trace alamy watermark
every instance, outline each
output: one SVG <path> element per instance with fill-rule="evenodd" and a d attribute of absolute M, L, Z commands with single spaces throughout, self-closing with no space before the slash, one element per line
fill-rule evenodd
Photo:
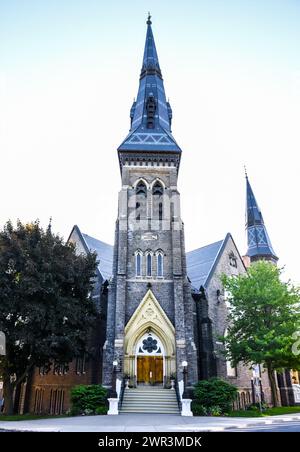
<path fill-rule="evenodd" d="M 297 356 L 300 354 L 300 331 L 295 331 L 292 336 L 293 339 L 295 339 L 295 341 L 293 345 L 292 346 L 292 353 Z"/>
<path fill-rule="evenodd" d="M 152 195 L 150 189 L 144 197 L 139 196 L 134 193 L 129 193 L 125 190 L 122 190 L 119 195 L 119 205 L 118 209 L 119 227 L 120 231 L 143 231 L 147 230 L 156 231 L 162 230 L 163 231 L 175 230 L 180 231 L 182 228 L 182 224 L 180 212 L 180 196 L 178 192 L 164 193 L 158 197 Z"/>

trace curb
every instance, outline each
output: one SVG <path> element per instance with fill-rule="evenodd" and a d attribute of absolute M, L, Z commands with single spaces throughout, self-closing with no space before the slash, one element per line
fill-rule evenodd
<path fill-rule="evenodd" d="M 272 419 L 267 419 L 263 421 L 257 422 L 233 424 L 227 426 L 221 427 L 223 426 L 217 427 L 211 427 L 204 428 L 200 430 L 198 428 L 193 430 L 199 432 L 199 431 L 204 432 L 223 432 L 228 430 L 237 429 L 242 429 L 251 428 L 264 425 L 274 425 L 279 424 L 283 422 L 289 422 L 298 421 L 300 420 L 300 416 L 287 416 L 289 417 Z M 200 424 L 199 427 L 200 429 Z"/>
<path fill-rule="evenodd" d="M 237 429 L 256 427 L 262 425 L 271 425 L 278 424 L 283 422 L 287 422 L 296 421 L 300 420 L 300 416 L 292 416 L 287 418 L 273 419 L 268 419 L 264 421 L 241 424 L 232 426 L 224 427 L 224 430 Z"/>

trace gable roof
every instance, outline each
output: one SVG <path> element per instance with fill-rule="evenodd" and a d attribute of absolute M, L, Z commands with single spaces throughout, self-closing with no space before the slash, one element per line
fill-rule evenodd
<path fill-rule="evenodd" d="M 73 228 L 68 240 L 70 239 L 74 230 L 76 231 L 81 240 L 82 244 L 87 252 L 95 252 L 97 256 L 98 266 L 98 270 L 103 278 L 104 280 L 108 280 L 112 276 L 113 256 L 113 246 L 92 237 L 87 234 L 81 232 L 78 226 L 76 224 Z"/>
<path fill-rule="evenodd" d="M 187 269 L 187 273 L 193 287 L 199 290 L 202 285 L 204 287 L 212 268 L 214 263 L 223 243 L 223 240 L 216 242 L 186 253 Z"/>
<path fill-rule="evenodd" d="M 108 280 L 112 276 L 113 256 L 113 246 L 92 237 L 84 233 L 81 233 L 88 247 L 91 252 L 96 252 L 99 263 L 98 266 L 100 272 L 104 280 Z"/>
<path fill-rule="evenodd" d="M 207 288 L 209 282 L 218 263 L 224 249 L 230 237 L 234 244 L 234 241 L 230 233 L 227 233 L 224 239 L 191 251 L 186 253 L 187 270 L 187 274 L 192 286 L 192 290 L 197 292 L 202 287 Z M 113 258 L 113 246 L 92 237 L 87 234 L 81 232 L 78 226 L 76 224 L 73 228 L 69 238 L 70 238 L 74 229 L 75 229 L 81 239 L 83 246 L 87 252 L 96 252 L 98 262 L 98 269 L 104 280 L 108 280 L 112 276 Z M 238 250 L 237 248 L 238 255 L 240 256 Z"/>
<path fill-rule="evenodd" d="M 213 243 L 192 251 L 186 253 L 187 269 L 187 274 L 190 280 L 193 289 L 199 290 L 201 286 L 205 288 L 207 287 L 211 277 L 218 263 L 220 257 L 229 239 L 232 238 L 230 233 L 227 233 L 225 239 Z"/>

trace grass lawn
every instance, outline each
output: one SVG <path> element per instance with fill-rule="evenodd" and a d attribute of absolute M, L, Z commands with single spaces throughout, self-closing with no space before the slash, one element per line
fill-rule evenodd
<path fill-rule="evenodd" d="M 228 416 L 231 417 L 259 417 L 270 416 L 288 414 L 299 414 L 300 416 L 300 406 L 292 406 L 290 407 L 282 407 L 270 408 L 266 410 L 261 413 L 259 411 L 249 410 L 243 411 L 245 410 L 237 411 L 231 411 Z"/>
<path fill-rule="evenodd" d="M 65 415 L 52 415 L 54 416 L 48 415 L 36 415 L 32 414 L 16 415 L 6 415 L 0 414 L 0 422 L 5 421 L 22 421 L 33 420 L 42 419 L 59 418 L 68 417 Z"/>

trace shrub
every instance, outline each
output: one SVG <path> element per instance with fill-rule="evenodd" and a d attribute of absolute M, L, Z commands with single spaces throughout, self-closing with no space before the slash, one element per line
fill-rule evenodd
<path fill-rule="evenodd" d="M 97 409 L 106 409 L 107 393 L 106 389 L 100 385 L 79 385 L 72 388 L 71 393 L 71 399 L 72 407 L 71 411 L 73 415 L 84 414 L 95 414 Z"/>
<path fill-rule="evenodd" d="M 100 406 L 96 408 L 95 413 L 97 415 L 106 415 L 108 410 L 109 409 L 105 406 Z"/>
<path fill-rule="evenodd" d="M 253 411 L 260 411 L 260 408 L 261 408 L 262 411 L 265 411 L 268 407 L 269 406 L 265 403 L 263 402 L 262 401 L 261 406 L 257 403 L 250 405 L 246 407 L 246 410 Z"/>
<path fill-rule="evenodd" d="M 222 410 L 221 407 L 217 406 L 213 406 L 211 407 L 210 407 L 208 411 L 209 411 L 209 415 L 214 416 L 220 416 L 222 414 Z"/>
<path fill-rule="evenodd" d="M 232 404 L 236 398 L 237 394 L 237 388 L 233 385 L 219 378 L 213 377 L 208 380 L 204 380 L 200 381 L 195 385 L 194 392 L 195 402 L 196 406 L 201 405 L 206 408 L 208 414 L 212 414 L 212 411 L 217 412 L 218 410 L 218 414 L 222 414 L 227 413 L 231 410 Z"/>
<path fill-rule="evenodd" d="M 196 402 L 198 401 L 193 401 L 192 404 L 192 411 L 194 415 L 199 416 L 207 416 L 208 414 L 207 408 L 200 404 Z"/>
<path fill-rule="evenodd" d="M 195 416 L 220 416 L 222 413 L 222 411 L 220 407 L 218 406 L 204 407 L 206 406 L 201 405 L 195 401 L 193 401 L 192 404 L 192 411 Z"/>

